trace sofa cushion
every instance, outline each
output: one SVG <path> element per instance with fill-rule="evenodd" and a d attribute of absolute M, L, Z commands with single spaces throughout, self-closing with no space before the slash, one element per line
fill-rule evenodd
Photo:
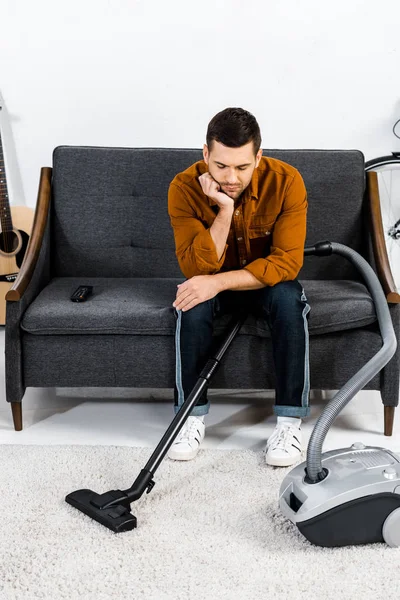
<path fill-rule="evenodd" d="M 38 295 L 25 312 L 21 324 L 22 329 L 28 333 L 42 335 L 67 334 L 174 335 L 176 322 L 172 305 L 176 295 L 176 287 L 183 279 L 171 278 L 79 278 L 59 277 L 53 279 Z M 367 289 L 363 284 L 346 280 L 304 280 L 299 282 L 303 285 L 311 310 L 309 320 L 309 333 L 313 335 L 361 327 L 373 323 L 376 319 L 375 307 Z M 263 337 L 271 336 L 265 319 L 249 315 L 241 329 L 240 334 L 257 335 Z M 78 285 L 93 285 L 93 294 L 86 302 L 78 303 L 70 301 L 70 296 Z M 225 315 L 215 320 L 215 333 L 218 334 L 229 320 L 229 315 Z"/>

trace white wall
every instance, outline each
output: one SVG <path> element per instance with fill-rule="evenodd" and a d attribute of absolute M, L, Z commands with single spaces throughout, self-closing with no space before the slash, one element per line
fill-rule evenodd
<path fill-rule="evenodd" d="M 0 89 L 7 112 L 2 111 L 4 144 L 12 170 L 11 203 L 35 206 L 40 166 L 51 165 L 51 152 L 57 145 L 68 144 L 152 147 L 203 147 L 208 122 L 214 114 L 229 106 L 240 106 L 253 113 L 260 123 L 263 148 L 357 148 L 363 151 L 367 159 L 400 147 L 400 143 L 391 132 L 395 120 L 400 117 L 400 0 L 387 0 L 381 4 L 375 0 L 201 0 L 70 0 L 62 4 L 56 0 L 0 0 Z M 20 171 L 13 164 L 13 143 Z M 9 128 L 3 123 L 8 114 L 11 124 Z"/>

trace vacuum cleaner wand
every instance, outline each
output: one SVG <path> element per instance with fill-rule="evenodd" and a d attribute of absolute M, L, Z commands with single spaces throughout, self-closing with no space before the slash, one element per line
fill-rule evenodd
<path fill-rule="evenodd" d="M 144 492 L 150 493 L 155 484 L 153 476 L 189 416 L 191 411 L 214 375 L 224 355 L 246 319 L 246 313 L 242 312 L 235 315 L 228 328 L 228 332 L 216 351 L 203 368 L 193 389 L 177 413 L 148 461 L 130 488 L 123 490 L 112 490 L 102 494 L 98 494 L 88 489 L 78 490 L 67 495 L 65 501 L 69 504 L 116 533 L 134 529 L 137 525 L 137 519 L 130 511 L 130 503 L 141 497 Z"/>

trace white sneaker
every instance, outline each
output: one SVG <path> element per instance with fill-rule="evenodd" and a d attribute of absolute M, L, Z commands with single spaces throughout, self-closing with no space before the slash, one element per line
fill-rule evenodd
<path fill-rule="evenodd" d="M 177 437 L 168 452 L 168 458 L 175 460 L 191 460 L 195 458 L 199 450 L 201 443 L 205 436 L 205 425 L 202 419 L 195 416 L 189 416 Z"/>
<path fill-rule="evenodd" d="M 302 439 L 301 430 L 298 426 L 288 422 L 278 422 L 274 431 L 267 441 L 265 461 L 268 465 L 277 466 L 290 466 L 299 460 L 302 452 L 301 447 Z"/>

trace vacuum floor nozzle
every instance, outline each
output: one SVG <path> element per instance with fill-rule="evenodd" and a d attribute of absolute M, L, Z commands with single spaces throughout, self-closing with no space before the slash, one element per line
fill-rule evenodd
<path fill-rule="evenodd" d="M 89 489 L 82 489 L 73 492 L 66 496 L 65 500 L 69 504 L 114 532 L 119 533 L 125 531 L 129 531 L 137 527 L 137 520 L 135 516 L 131 514 L 130 509 L 121 504 L 116 504 L 104 509 L 98 508 L 95 504 L 101 496 Z"/>

